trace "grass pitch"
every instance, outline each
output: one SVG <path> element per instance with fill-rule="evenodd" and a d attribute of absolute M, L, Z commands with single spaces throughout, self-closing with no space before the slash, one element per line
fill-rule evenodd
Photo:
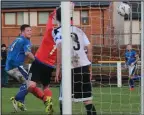
<path fill-rule="evenodd" d="M 140 113 L 140 88 L 138 87 L 133 91 L 129 91 L 128 87 L 116 88 L 118 87 L 94 87 L 93 90 L 93 102 L 99 115 L 126 115 L 130 114 L 135 115 L 139 115 Z M 2 115 L 46 115 L 46 113 L 44 111 L 44 106 L 43 102 L 35 97 L 31 94 L 29 93 L 26 97 L 26 101 L 25 101 L 28 111 L 24 112 L 12 113 L 13 112 L 13 108 L 11 103 L 10 101 L 10 97 L 15 95 L 18 90 L 18 88 L 2 88 L 2 98 L 1 96 L 2 102 L 2 108 L 1 106 L 2 111 Z M 54 115 L 57 114 L 59 114 L 59 104 L 58 100 L 59 92 L 59 88 L 51 88 L 53 92 Z M 73 103 L 73 114 L 83 115 L 86 114 L 85 109 L 82 103 Z"/>

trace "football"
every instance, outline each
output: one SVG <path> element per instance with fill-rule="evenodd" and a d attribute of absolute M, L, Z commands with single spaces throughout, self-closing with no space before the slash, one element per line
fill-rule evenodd
<path fill-rule="evenodd" d="M 128 4 L 121 2 L 117 9 L 118 14 L 120 14 L 122 16 L 129 15 L 131 10 L 130 6 Z"/>

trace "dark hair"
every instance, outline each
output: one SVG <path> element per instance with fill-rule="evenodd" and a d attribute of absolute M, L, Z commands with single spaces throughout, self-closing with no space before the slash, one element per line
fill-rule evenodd
<path fill-rule="evenodd" d="M 56 20 L 60 22 L 61 22 L 61 8 L 58 8 L 56 11 Z M 71 20 L 73 20 L 73 17 L 71 17 Z"/>
<path fill-rule="evenodd" d="M 2 49 L 2 47 L 6 47 L 5 43 L 4 45 L 3 43 L 1 46 Z"/>
<path fill-rule="evenodd" d="M 57 21 L 61 22 L 61 8 L 58 8 L 56 11 L 56 17 Z"/>
<path fill-rule="evenodd" d="M 22 24 L 20 28 L 21 32 L 25 30 L 25 28 L 30 27 L 31 27 L 31 26 L 27 24 L 23 24 L 23 26 Z"/>

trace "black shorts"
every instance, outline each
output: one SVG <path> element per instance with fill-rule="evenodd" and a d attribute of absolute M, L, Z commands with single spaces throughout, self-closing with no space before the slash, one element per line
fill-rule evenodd
<path fill-rule="evenodd" d="M 83 101 L 92 100 L 92 87 L 90 79 L 90 75 L 89 66 L 85 66 L 81 67 L 72 69 L 72 95 L 73 101 L 77 102 L 79 101 Z M 61 90 L 62 92 L 61 86 L 60 88 L 60 98 L 58 99 L 62 100 L 62 95 Z"/>
<path fill-rule="evenodd" d="M 30 80 L 33 81 L 38 82 L 36 83 L 41 82 L 39 83 L 43 84 L 43 86 L 45 86 L 49 85 L 51 80 L 53 69 L 53 68 L 46 65 L 40 62 L 36 59 L 32 64 L 30 68 L 30 72 L 29 73 L 33 74 L 29 77 L 31 77 Z"/>

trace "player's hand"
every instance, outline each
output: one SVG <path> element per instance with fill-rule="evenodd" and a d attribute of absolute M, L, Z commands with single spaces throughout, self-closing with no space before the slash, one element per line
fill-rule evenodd
<path fill-rule="evenodd" d="M 131 66 L 134 66 L 135 63 L 133 63 L 135 62 L 131 63 Z"/>
<path fill-rule="evenodd" d="M 55 82 L 58 83 L 59 81 L 59 79 L 56 75 L 55 80 Z"/>
<path fill-rule="evenodd" d="M 56 70 L 55 82 L 59 82 L 59 81 L 61 77 L 61 73 L 59 68 L 57 69 Z"/>

